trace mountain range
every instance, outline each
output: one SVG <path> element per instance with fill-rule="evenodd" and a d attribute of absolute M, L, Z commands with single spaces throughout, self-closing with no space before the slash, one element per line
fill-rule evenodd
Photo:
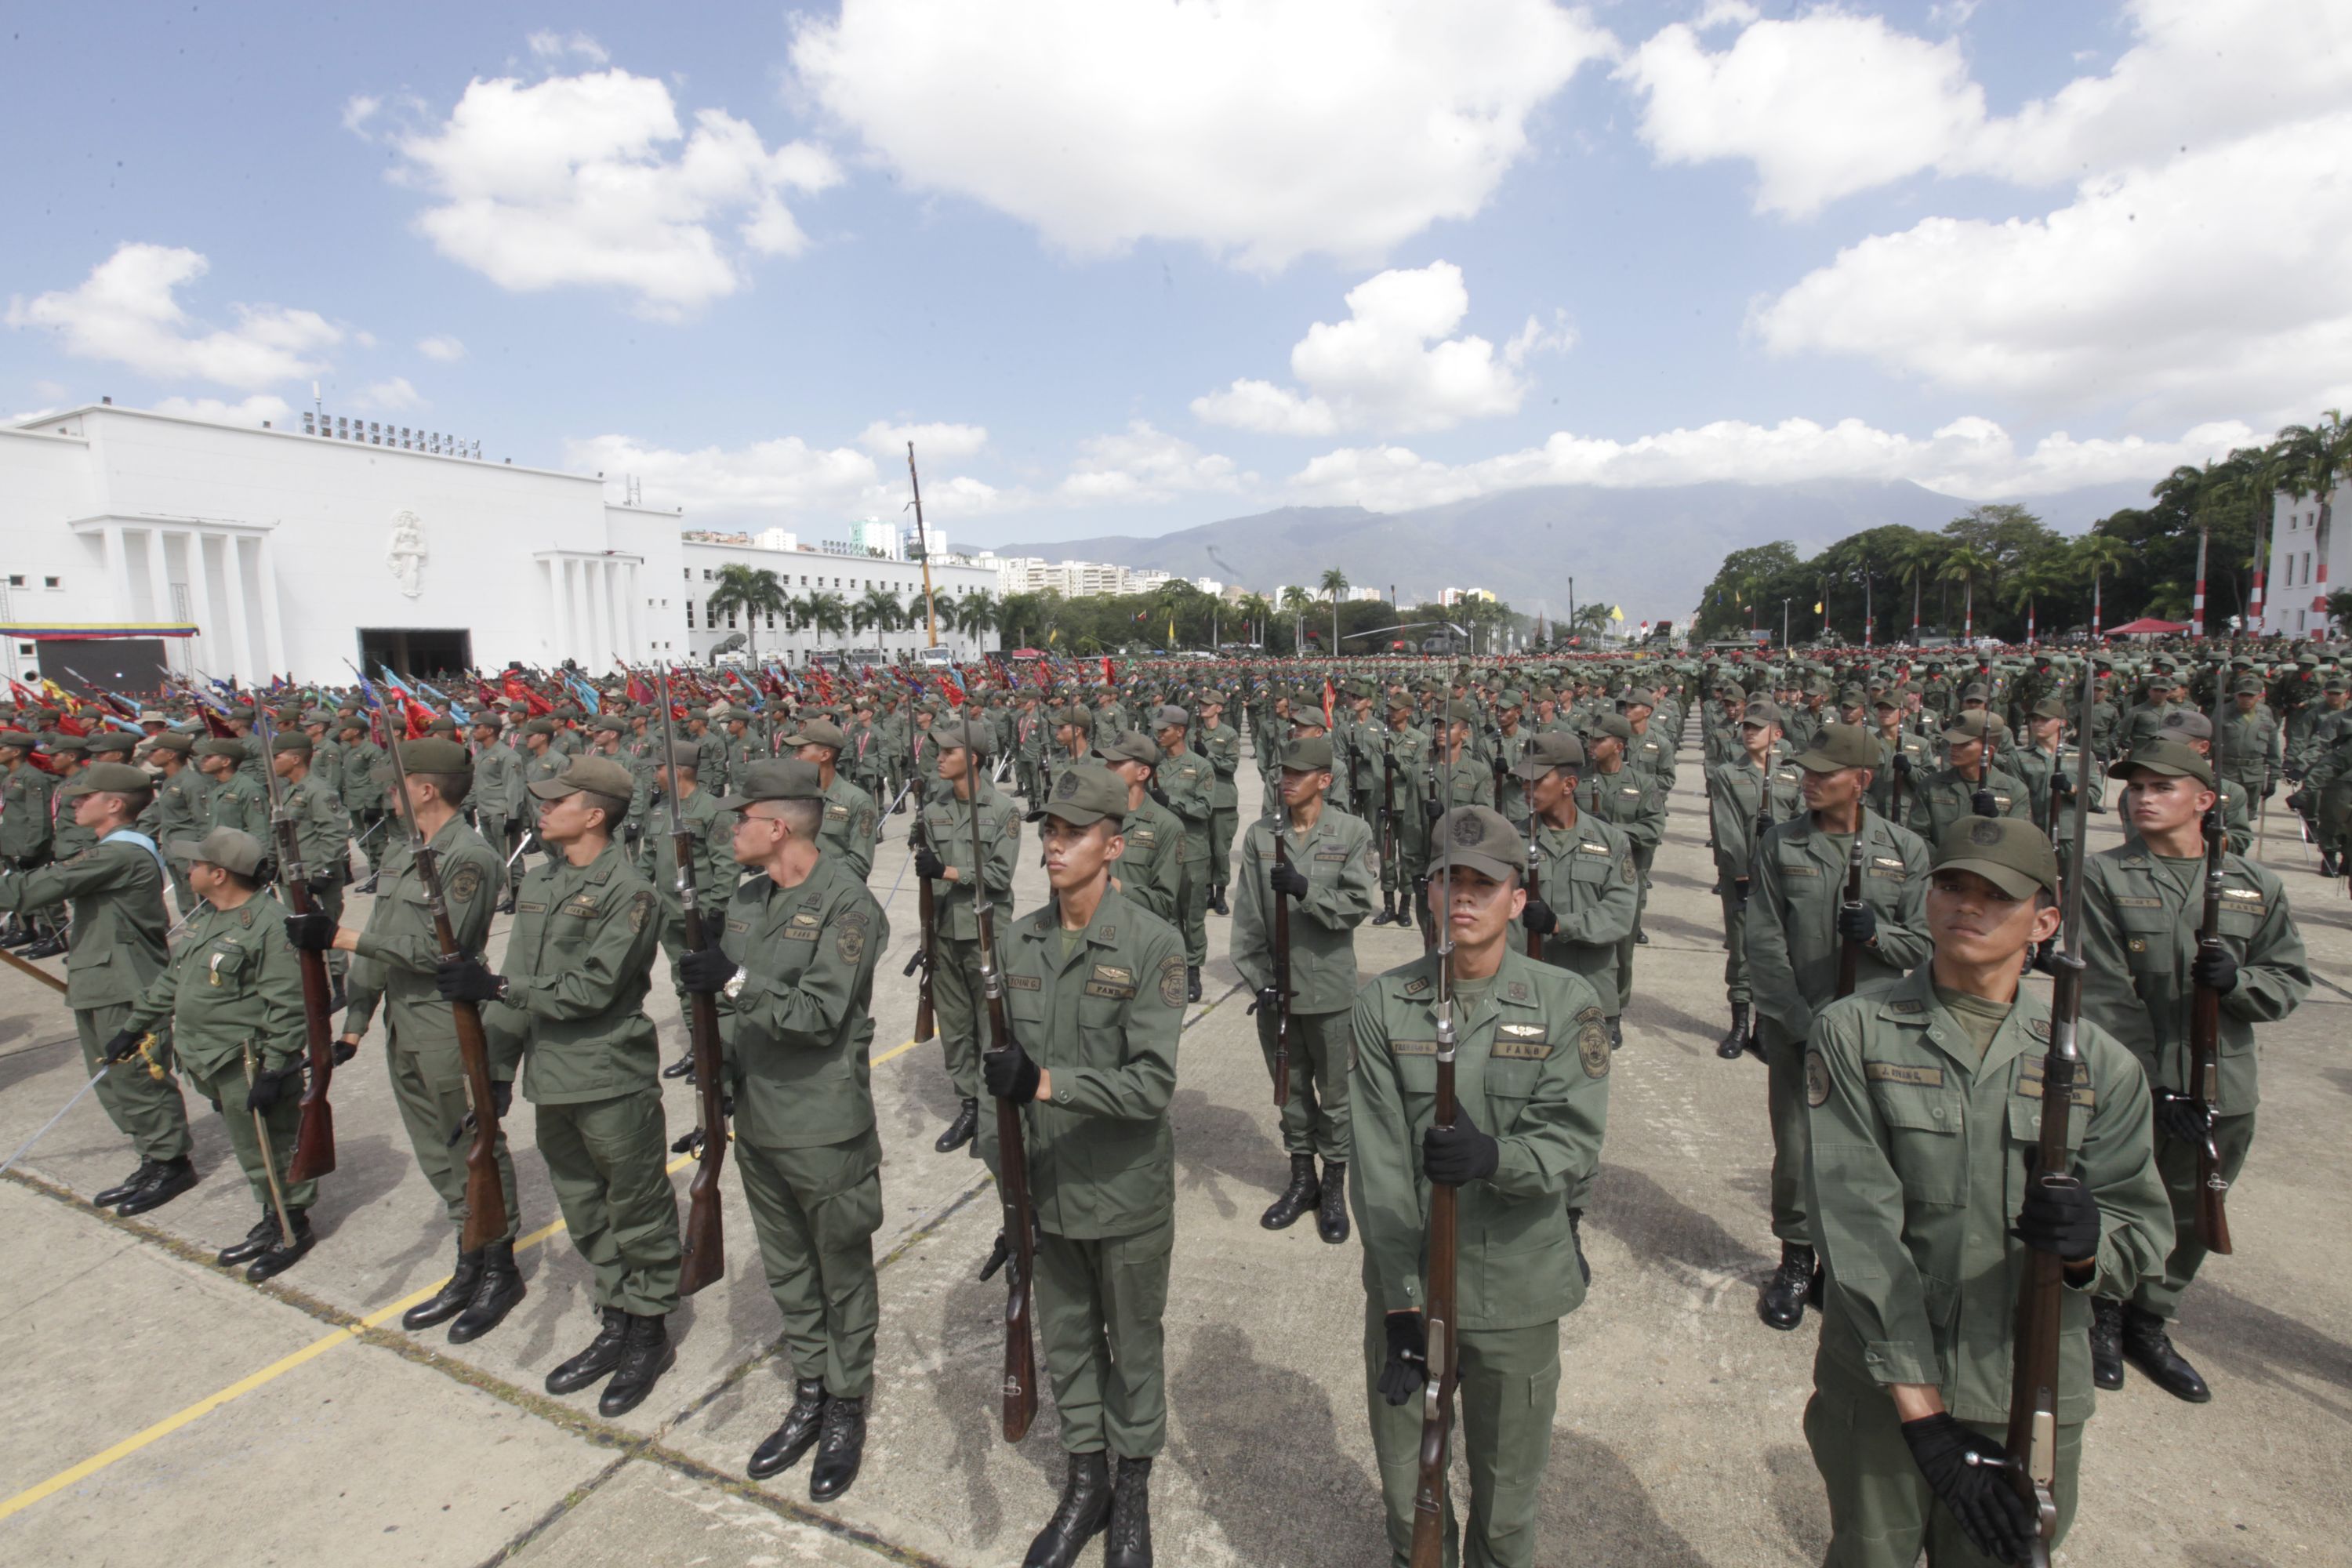
<path fill-rule="evenodd" d="M 1286 584 L 1316 588 L 1325 570 L 1337 565 L 1353 585 L 1394 592 L 1405 605 L 1434 600 L 1444 587 L 1485 588 L 1519 611 L 1559 616 L 1598 597 L 1622 608 L 1627 622 L 1684 619 L 1728 552 L 1787 539 L 1805 556 L 1864 528 L 1895 524 L 1937 530 L 1976 504 L 1906 481 L 1825 479 L 1773 485 L 1726 481 L 1647 489 L 1564 486 L 1530 488 L 1408 511 L 1378 513 L 1355 507 L 1293 507 L 1200 525 L 1153 537 L 1110 536 L 996 546 L 1002 555 L 1093 561 L 1243 584 L 1271 595 Z M 2079 533 L 2100 516 L 2147 500 L 2146 484 L 2127 481 L 2020 501 L 2062 533 Z"/>

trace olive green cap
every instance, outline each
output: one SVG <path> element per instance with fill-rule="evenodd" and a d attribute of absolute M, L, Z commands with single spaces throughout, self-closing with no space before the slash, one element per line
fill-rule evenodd
<path fill-rule="evenodd" d="M 273 739 L 270 749 L 273 754 L 296 753 L 308 760 L 313 754 L 314 747 L 310 736 L 298 731 L 280 731 Z"/>
<path fill-rule="evenodd" d="M 740 811 L 755 802 L 774 800 L 823 799 L 824 794 L 819 767 L 814 763 L 797 759 L 775 759 L 756 763 L 746 768 L 736 792 L 716 803 L 722 811 Z"/>
<path fill-rule="evenodd" d="M 1638 706 L 1656 709 L 1656 693 L 1649 689 L 1637 687 L 1628 691 L 1623 700 L 1627 706 Z"/>
<path fill-rule="evenodd" d="M 1449 723 L 1465 723 L 1475 727 L 1480 723 L 1484 716 L 1477 704 L 1465 700 L 1454 700 L 1447 705 L 1446 715 Z"/>
<path fill-rule="evenodd" d="M 142 768 L 120 762 L 104 762 L 92 764 L 80 773 L 79 779 L 90 791 L 111 793 L 144 793 L 153 790 L 155 780 Z"/>
<path fill-rule="evenodd" d="M 1319 705 L 1302 702 L 1289 717 L 1294 729 L 1303 727 L 1319 734 L 1328 731 L 1328 724 Z"/>
<path fill-rule="evenodd" d="M 469 773 L 472 768 L 471 760 L 464 746 L 453 740 L 429 736 L 403 742 L 399 747 L 399 763 L 405 772 L 448 775 Z M 389 762 L 378 765 L 375 771 L 380 782 L 391 783 L 397 776 Z"/>
<path fill-rule="evenodd" d="M 2035 704 L 2032 713 L 2034 718 L 2044 720 L 2065 720 L 2068 716 L 2068 709 L 2063 700 L 2053 697 L 2043 699 Z"/>
<path fill-rule="evenodd" d="M 165 751 L 185 755 L 193 750 L 195 738 L 184 732 L 168 731 L 154 737 L 150 747 L 151 752 Z M 0 737 L 0 744 L 7 743 L 5 737 Z"/>
<path fill-rule="evenodd" d="M 1583 744 L 1575 735 L 1557 731 L 1537 733 L 1528 739 L 1512 772 L 1523 781 L 1534 782 L 1557 768 L 1580 769 L 1587 763 Z"/>
<path fill-rule="evenodd" d="M 83 748 L 87 753 L 95 754 L 121 752 L 126 755 L 132 752 L 142 737 L 117 731 L 108 731 L 84 739 Z"/>
<path fill-rule="evenodd" d="M 224 825 L 212 828 L 200 838 L 173 839 L 168 847 L 173 857 L 206 863 L 247 878 L 257 876 L 268 857 L 262 842 L 246 831 Z"/>
<path fill-rule="evenodd" d="M 197 742 L 194 747 L 195 753 L 204 756 L 221 756 L 242 762 L 249 755 L 244 740 L 231 737 L 207 737 Z"/>
<path fill-rule="evenodd" d="M 521 726 L 522 732 L 527 735 L 534 734 L 551 737 L 556 731 L 557 726 L 553 720 L 544 716 L 528 719 Z"/>
<path fill-rule="evenodd" d="M 1121 825 L 1127 810 L 1128 792 L 1126 782 L 1099 764 L 1081 763 L 1066 768 L 1057 777 L 1046 801 L 1029 817 L 1030 821 L 1047 816 L 1083 827 L 1106 818 Z"/>
<path fill-rule="evenodd" d="M 457 732 L 455 719 L 444 716 L 432 720 L 426 726 L 428 734 L 442 734 L 453 736 Z"/>
<path fill-rule="evenodd" d="M 1968 871 L 1981 877 L 2012 899 L 2023 900 L 2040 889 L 2056 897 L 2061 888 L 2059 861 L 2047 836 L 2028 819 L 1969 816 L 1948 826 L 1937 845 L 1931 869 Z"/>
<path fill-rule="evenodd" d="M 1526 869 L 1526 844 L 1506 817 L 1487 806 L 1471 805 L 1456 808 L 1444 816 L 1433 831 L 1437 851 L 1428 868 L 1431 877 L 1448 868 L 1474 869 L 1499 881 Z"/>
<path fill-rule="evenodd" d="M 1746 705 L 1739 721 L 1742 728 L 1759 727 L 1782 723 L 1782 715 L 1777 705 L 1769 701 L 1759 700 Z"/>
<path fill-rule="evenodd" d="M 2159 739 L 2141 745 L 2108 768 L 2108 777 L 2127 782 L 2135 771 L 2146 770 L 2159 774 L 2191 777 L 2210 790 L 2214 786 L 2213 775 L 2209 761 L 2184 742 Z"/>
<path fill-rule="evenodd" d="M 669 751 L 656 765 L 667 765 L 673 769 L 698 770 L 701 753 L 698 746 L 681 742 Z"/>
<path fill-rule="evenodd" d="M 1281 770 L 1285 772 L 1311 772 L 1330 770 L 1334 765 L 1333 745 L 1328 735 L 1315 735 L 1297 739 L 1287 747 L 1280 760 Z"/>
<path fill-rule="evenodd" d="M 1954 714 L 1944 725 L 1941 732 L 1948 737 L 1956 737 L 1962 740 L 1981 740 L 1998 732 L 2003 727 L 1987 712 L 1980 711 Z"/>
<path fill-rule="evenodd" d="M 965 749 L 981 757 L 990 753 L 992 738 L 984 727 L 956 720 L 940 720 L 931 724 L 929 733 L 939 747 Z"/>
<path fill-rule="evenodd" d="M 1585 721 L 1584 730 L 1586 734 L 1594 738 L 1610 737 L 1630 745 L 1633 733 L 1631 722 L 1623 715 L 1612 712 L 1594 715 Z"/>
<path fill-rule="evenodd" d="M 1181 729 L 1189 727 L 1192 716 L 1184 708 L 1171 704 L 1157 707 L 1151 716 L 1151 724 L 1156 730 L 1172 727 Z"/>
<path fill-rule="evenodd" d="M 584 755 L 572 759 L 563 772 L 554 778 L 531 782 L 529 787 L 534 797 L 553 802 L 583 792 L 624 801 L 633 796 L 635 783 L 626 769 L 611 758 L 600 755 Z"/>
<path fill-rule="evenodd" d="M 1808 750 L 1792 760 L 1795 766 L 1808 773 L 1826 773 L 1859 767 L 1877 769 L 1882 761 L 1878 741 L 1865 728 L 1840 723 L 1824 724 Z"/>
<path fill-rule="evenodd" d="M 607 732 L 616 735 L 626 734 L 627 729 L 625 721 L 619 717 L 607 715 L 598 717 L 590 726 L 593 732 Z"/>
<path fill-rule="evenodd" d="M 795 732 L 784 737 L 783 744 L 793 746 L 814 745 L 829 748 L 838 752 L 845 746 L 845 737 L 838 725 L 826 719 L 813 717 L 803 722 Z"/>
<path fill-rule="evenodd" d="M 1150 736 L 1140 731 L 1123 731 L 1115 735 L 1097 749 L 1096 755 L 1106 763 L 1129 762 L 1156 766 L 1161 758 L 1160 748 Z"/>
<path fill-rule="evenodd" d="M 2212 735 L 2212 722 L 2205 713 L 2193 709 L 2179 709 L 2167 715 L 2160 726 L 2160 731 L 2189 740 L 2211 741 Z"/>

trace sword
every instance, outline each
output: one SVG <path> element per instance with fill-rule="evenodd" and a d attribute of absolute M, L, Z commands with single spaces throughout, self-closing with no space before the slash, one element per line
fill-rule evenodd
<path fill-rule="evenodd" d="M 295 1242 L 273 1153 L 265 1112 L 251 1110 L 252 1117 L 272 1204 L 284 1247 L 291 1252 Z M 249 1091 L 257 1078 L 252 1047 L 249 1042 L 244 1047 L 243 1065 Z"/>

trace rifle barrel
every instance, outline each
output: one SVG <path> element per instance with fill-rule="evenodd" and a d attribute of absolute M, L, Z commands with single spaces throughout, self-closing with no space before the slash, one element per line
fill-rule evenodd
<path fill-rule="evenodd" d="M 705 993 L 688 994 L 687 1020 L 694 1064 L 700 1138 L 694 1152 L 698 1168 L 688 1186 L 689 1205 L 683 1238 L 679 1288 L 681 1295 L 691 1295 L 724 1277 L 725 1266 L 719 1179 L 728 1141 L 721 1045 L 716 996 Z M 687 952 L 701 952 L 708 942 L 693 867 L 696 837 L 685 825 L 676 765 L 676 743 L 667 671 L 656 671 L 668 787 L 665 792 L 669 817 L 676 891 L 680 903 L 683 944 Z"/>
<path fill-rule="evenodd" d="M 331 987 L 322 952 L 298 951 L 304 1017 L 307 1068 L 295 1149 L 289 1166 L 288 1179 L 298 1183 L 331 1173 L 336 1167 L 335 1138 L 330 1092 L 333 1066 L 331 1018 Z M 299 916 L 317 911 L 288 794 L 274 767 L 274 738 L 266 703 L 256 705 L 257 734 L 262 746 L 265 781 L 270 803 L 272 832 L 278 853 L 279 888 L 289 910 Z"/>
<path fill-rule="evenodd" d="M 1002 1429 L 1006 1441 L 1017 1444 L 1025 1435 L 1039 1407 L 1033 1321 L 1034 1236 L 1023 1115 L 1010 1098 L 997 1098 L 998 1184 L 1005 1243 L 1010 1250 L 1004 1323 L 1006 1333 L 1002 1386 Z M 986 894 L 976 753 L 967 749 L 966 778 L 972 832 L 973 899 L 988 1038 L 979 1041 L 983 1050 L 1010 1050 L 1014 1043 L 1005 1005 L 1003 980 L 996 963 L 992 913 Z"/>

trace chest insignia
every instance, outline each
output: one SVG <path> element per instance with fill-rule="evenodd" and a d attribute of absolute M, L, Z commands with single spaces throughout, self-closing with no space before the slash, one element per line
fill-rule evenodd
<path fill-rule="evenodd" d="M 1941 1088 L 1945 1082 L 1942 1068 L 1933 1066 L 1873 1061 L 1864 1063 L 1865 1079 L 1874 1082 L 1882 1082 L 1934 1088 Z"/>
<path fill-rule="evenodd" d="M 1524 982 L 1511 981 L 1506 984 L 1506 994 L 1513 1001 L 1524 1002 L 1529 999 L 1529 989 Z"/>
<path fill-rule="evenodd" d="M 599 912 L 598 901 L 593 894 L 582 893 L 566 900 L 562 906 L 560 912 L 582 918 L 592 918 Z"/>
<path fill-rule="evenodd" d="M 1426 978 L 1417 978 L 1405 984 L 1402 989 L 1403 995 L 1415 996 L 1423 994 L 1428 990 L 1430 983 Z"/>
<path fill-rule="evenodd" d="M 1915 1016 L 1924 1015 L 1926 1009 L 1925 1003 L 1916 998 L 1898 998 L 1888 1003 L 1888 1010 L 1899 1015 Z"/>
<path fill-rule="evenodd" d="M 2045 1097 L 2045 1062 L 2039 1058 L 2021 1058 L 2015 1092 L 2021 1097 L 2038 1100 Z M 2069 1097 L 2070 1102 L 2077 1108 L 2090 1108 L 2095 1104 L 2095 1089 L 2079 1068 L 2078 1075 Z"/>
<path fill-rule="evenodd" d="M 1041 979 L 1036 975 L 1009 974 L 1005 978 L 1005 983 L 1010 989 L 1034 992 L 1041 990 Z"/>

